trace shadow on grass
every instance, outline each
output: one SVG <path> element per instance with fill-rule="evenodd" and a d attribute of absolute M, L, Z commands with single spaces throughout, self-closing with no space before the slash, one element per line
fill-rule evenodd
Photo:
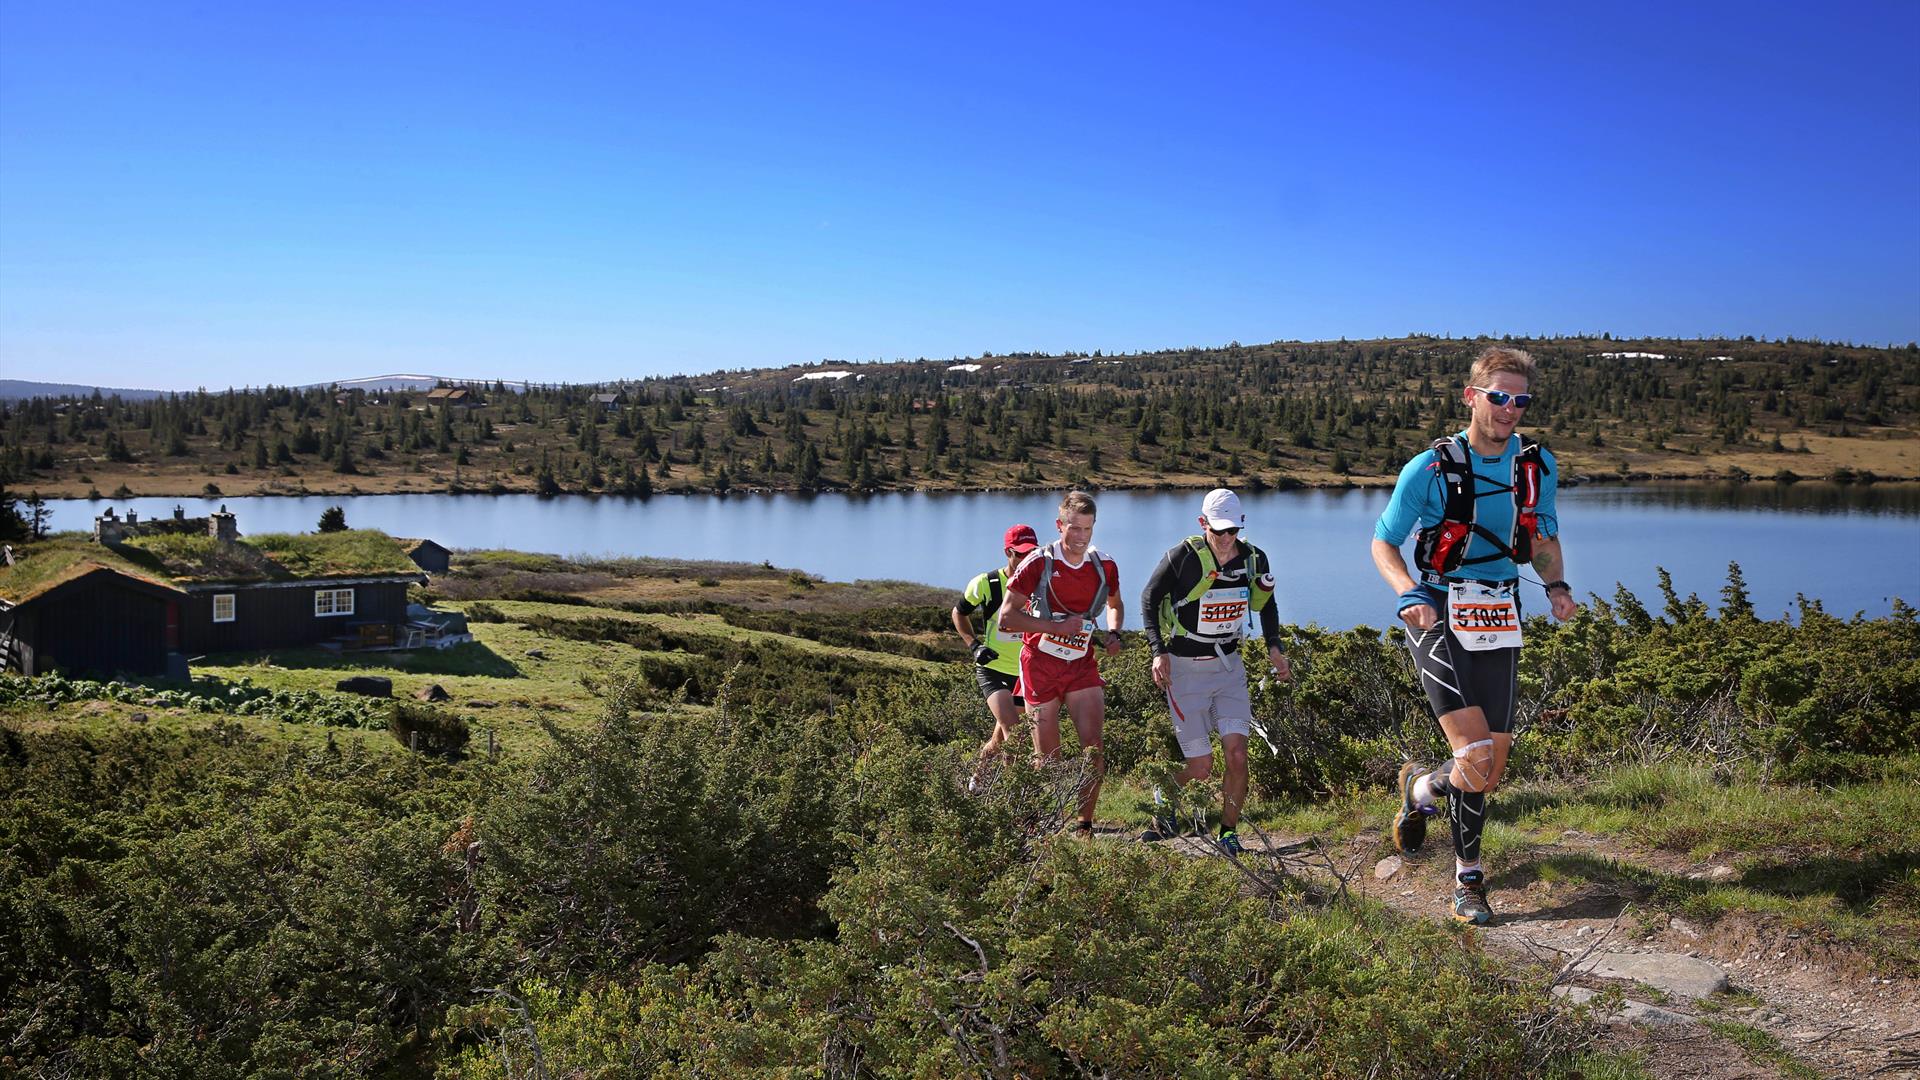
<path fill-rule="evenodd" d="M 1603 857 L 1576 853 L 1558 853 L 1523 859 L 1502 870 L 1499 876 L 1502 886 L 1523 890 L 1537 881 L 1574 882 L 1586 886 L 1581 893 L 1554 907 L 1541 909 L 1530 914 L 1529 920 L 1614 918 L 1630 903 L 1642 903 L 1654 896 L 1665 875 Z"/>
<path fill-rule="evenodd" d="M 1495 797 L 1488 798 L 1487 807 L 1488 819 L 1514 825 L 1532 815 L 1545 813 L 1564 806 L 1581 802 L 1587 797 L 1578 791 L 1562 788 L 1546 790 L 1529 787 L 1510 789 L 1503 787 Z"/>
<path fill-rule="evenodd" d="M 1521 889 L 1538 880 L 1578 882 L 1598 887 L 1554 910 L 1536 912 L 1535 918 L 1578 917 L 1612 917 L 1628 902 L 1651 901 L 1661 905 L 1685 905 L 1719 889 L 1730 887 L 1784 899 L 1831 898 L 1857 914 L 1865 914 L 1920 868 L 1920 852 L 1900 851 L 1853 857 L 1824 857 L 1795 861 L 1778 861 L 1754 866 L 1736 879 L 1723 883 L 1680 876 L 1600 856 L 1577 853 L 1553 853 L 1523 859 L 1501 873 L 1504 885 Z"/>
<path fill-rule="evenodd" d="M 1855 858 L 1833 857 L 1763 863 L 1752 868 L 1736 883 L 1744 888 L 1786 897 L 1831 896 L 1858 914 L 1865 914 L 1896 885 L 1920 869 L 1920 852 L 1896 851 L 1870 854 Z"/>
<path fill-rule="evenodd" d="M 212 664 L 243 669 L 264 662 L 290 670 L 382 671 L 395 670 L 414 674 L 506 678 L 520 678 L 523 674 L 517 665 L 476 641 L 441 649 L 424 649 L 402 652 L 334 653 L 323 649 L 309 648 L 267 653 L 221 655 L 207 658 Z"/>

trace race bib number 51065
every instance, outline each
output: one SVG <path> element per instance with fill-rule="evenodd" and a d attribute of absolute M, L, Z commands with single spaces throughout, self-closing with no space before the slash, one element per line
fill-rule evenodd
<path fill-rule="evenodd" d="M 1088 654 L 1093 625 L 1090 620 L 1081 620 L 1079 632 L 1069 635 L 1050 633 L 1042 635 L 1036 647 L 1042 652 L 1057 658 L 1070 661 L 1080 659 Z"/>

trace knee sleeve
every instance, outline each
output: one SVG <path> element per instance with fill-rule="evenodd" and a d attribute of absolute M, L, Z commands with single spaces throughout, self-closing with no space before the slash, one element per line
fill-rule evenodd
<path fill-rule="evenodd" d="M 1493 740 L 1489 738 L 1471 743 L 1454 751 L 1453 756 L 1457 764 L 1458 776 L 1457 785 L 1467 791 L 1480 792 L 1491 786 L 1494 766 Z"/>

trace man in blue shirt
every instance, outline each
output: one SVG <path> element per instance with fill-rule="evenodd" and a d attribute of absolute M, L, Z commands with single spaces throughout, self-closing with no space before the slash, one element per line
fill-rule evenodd
<path fill-rule="evenodd" d="M 1472 416 L 1466 429 L 1412 459 L 1402 470 L 1388 506 L 1376 523 L 1371 555 L 1381 575 L 1399 596 L 1398 615 L 1408 630 L 1408 646 L 1425 692 L 1453 751 L 1453 760 L 1431 770 L 1410 762 L 1399 772 L 1402 806 L 1392 826 L 1397 848 L 1412 853 L 1424 843 L 1427 817 L 1444 797 L 1457 861 L 1452 916 L 1480 926 L 1492 920 L 1479 853 L 1488 796 L 1498 787 L 1510 752 L 1521 633 L 1517 564 L 1528 563 L 1540 575 L 1555 619 L 1567 620 L 1578 610 L 1564 572 L 1556 507 L 1557 477 L 1553 455 L 1515 431 L 1534 395 L 1529 391 L 1535 363 L 1525 351 L 1495 345 L 1480 352 L 1462 394 Z M 1400 546 L 1418 529 L 1414 569 L 1409 569 Z"/>

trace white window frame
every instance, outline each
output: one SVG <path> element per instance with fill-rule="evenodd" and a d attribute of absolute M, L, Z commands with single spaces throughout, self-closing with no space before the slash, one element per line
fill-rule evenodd
<path fill-rule="evenodd" d="M 226 594 L 214 594 L 212 598 L 212 623 L 232 623 L 236 621 L 237 605 L 237 594 L 228 593 Z M 223 607 L 225 612 L 223 617 L 222 611 Z"/>
<path fill-rule="evenodd" d="M 322 589 L 314 591 L 314 617 L 352 616 L 355 611 L 354 589 Z"/>

